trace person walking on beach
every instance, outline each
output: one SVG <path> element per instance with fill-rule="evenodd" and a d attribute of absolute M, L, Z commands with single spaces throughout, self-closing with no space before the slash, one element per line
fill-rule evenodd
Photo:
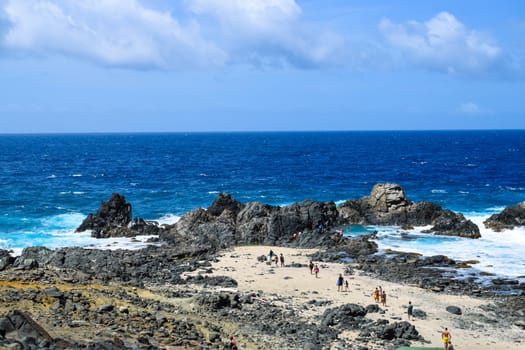
<path fill-rule="evenodd" d="M 314 268 L 315 277 L 318 278 L 319 268 L 317 264 L 316 264 Z"/>
<path fill-rule="evenodd" d="M 451 335 L 447 328 L 445 328 L 442 332 L 441 337 L 442 335 L 442 340 L 444 344 L 444 349 L 447 350 L 449 349 L 448 344 L 449 344 L 451 339 Z"/>
<path fill-rule="evenodd" d="M 384 308 L 386 305 L 386 291 L 383 290 L 381 296 L 381 303 L 383 306 Z"/>
<path fill-rule="evenodd" d="M 338 292 L 342 291 L 344 279 L 342 275 L 343 274 L 340 274 L 336 282 L 337 290 Z"/>
<path fill-rule="evenodd" d="M 408 304 L 407 312 L 408 320 L 413 320 L 413 306 L 410 300 L 409 302 L 409 306 Z"/>
<path fill-rule="evenodd" d="M 348 280 L 345 280 L 345 292 L 348 292 L 349 290 L 349 284 Z"/>
<path fill-rule="evenodd" d="M 379 303 L 379 291 L 377 287 L 376 288 L 373 294 L 373 297 L 376 303 Z"/>
<path fill-rule="evenodd" d="M 309 264 L 310 273 L 313 274 L 314 264 L 311 260 Z"/>
<path fill-rule="evenodd" d="M 280 263 L 281 267 L 284 267 L 284 256 L 281 252 L 280 257 Z"/>
<path fill-rule="evenodd" d="M 447 350 L 454 350 L 454 348 L 451 342 L 449 340 L 448 345 L 448 346 Z"/>

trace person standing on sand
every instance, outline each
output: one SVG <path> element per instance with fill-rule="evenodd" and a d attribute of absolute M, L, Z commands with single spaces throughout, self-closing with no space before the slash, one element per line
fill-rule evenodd
<path fill-rule="evenodd" d="M 448 346 L 447 350 L 454 350 L 454 348 L 451 342 L 449 340 L 448 345 Z"/>
<path fill-rule="evenodd" d="M 313 274 L 314 264 L 311 260 L 309 264 L 310 273 Z"/>
<path fill-rule="evenodd" d="M 386 307 L 386 291 L 383 290 L 381 296 L 381 304 L 384 306 L 382 307 Z"/>
<path fill-rule="evenodd" d="M 280 255 L 280 263 L 281 267 L 284 267 L 284 257 L 282 253 Z"/>
<path fill-rule="evenodd" d="M 441 334 L 444 345 L 444 349 L 447 350 L 449 349 L 448 344 L 449 344 L 451 339 L 451 335 L 447 328 L 445 328 L 442 332 L 442 334 Z"/>
<path fill-rule="evenodd" d="M 349 290 L 349 284 L 348 280 L 345 280 L 345 291 L 348 292 Z"/>
<path fill-rule="evenodd" d="M 409 302 L 409 306 L 408 304 L 407 312 L 408 320 L 413 320 L 413 306 L 410 300 Z"/>
<path fill-rule="evenodd" d="M 343 278 L 342 274 L 340 274 L 336 282 L 337 290 L 338 292 L 342 291 L 344 278 Z"/>
<path fill-rule="evenodd" d="M 314 268 L 315 277 L 318 278 L 319 268 L 317 264 L 316 264 Z"/>
<path fill-rule="evenodd" d="M 373 297 L 376 303 L 379 303 L 379 291 L 377 287 L 376 288 L 373 294 Z"/>

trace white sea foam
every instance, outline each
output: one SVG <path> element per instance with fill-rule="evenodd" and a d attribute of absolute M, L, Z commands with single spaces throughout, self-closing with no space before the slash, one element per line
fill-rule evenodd
<path fill-rule="evenodd" d="M 75 177 L 81 177 L 84 175 L 80 174 L 73 174 L 70 176 Z"/>
<path fill-rule="evenodd" d="M 209 191 L 206 193 L 211 194 L 218 194 L 221 192 L 217 191 Z"/>
<path fill-rule="evenodd" d="M 174 214 L 167 214 L 156 220 L 159 224 L 174 224 L 179 221 L 181 217 Z"/>
<path fill-rule="evenodd" d="M 61 214 L 45 218 L 41 220 L 41 225 L 44 229 L 49 231 L 62 230 L 67 230 L 78 227 L 85 217 L 85 215 L 78 213 L 67 213 L 65 214 Z"/>
<path fill-rule="evenodd" d="M 58 177 L 54 174 L 51 175 L 47 177 L 49 179 L 53 179 Z"/>
<path fill-rule="evenodd" d="M 525 228 L 518 228 L 501 232 L 495 232 L 484 227 L 483 222 L 490 216 L 486 214 L 466 215 L 471 220 L 480 227 L 481 238 L 475 239 L 435 235 L 421 232 L 430 227 L 417 227 L 413 230 L 404 230 L 398 227 L 375 227 L 378 231 L 378 244 L 380 249 L 388 249 L 415 252 L 428 256 L 437 255 L 445 255 L 453 259 L 465 261 L 470 260 L 476 260 L 480 262 L 472 266 L 477 270 L 510 277 L 525 276 L 525 257 L 523 253 L 525 249 Z"/>
<path fill-rule="evenodd" d="M 431 193 L 438 194 L 446 194 L 447 192 L 446 190 L 440 189 L 433 189 L 432 188 Z"/>
<path fill-rule="evenodd" d="M 76 195 L 81 195 L 86 193 L 82 191 L 81 191 L 74 191 L 73 194 Z"/>

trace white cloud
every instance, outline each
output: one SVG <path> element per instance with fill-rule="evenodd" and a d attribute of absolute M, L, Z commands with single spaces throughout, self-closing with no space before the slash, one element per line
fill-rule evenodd
<path fill-rule="evenodd" d="M 485 34 L 467 28 L 451 14 L 446 12 L 442 12 L 426 22 L 409 21 L 403 24 L 396 24 L 387 19 L 383 19 L 380 23 L 380 29 L 387 40 L 392 47 L 400 50 L 411 62 L 429 69 L 441 71 L 460 76 L 481 76 L 502 63 L 503 57 L 502 49 Z"/>
<path fill-rule="evenodd" d="M 462 103 L 459 107 L 459 112 L 466 114 L 477 114 L 481 113 L 482 110 L 481 109 L 476 103 L 470 102 L 465 102 L 467 103 Z"/>
<path fill-rule="evenodd" d="M 128 66 L 151 67 L 167 67 L 183 65 L 198 65 L 221 64 L 228 58 L 225 52 L 212 43 L 203 39 L 199 32 L 199 27 L 196 23 L 182 24 L 169 14 L 146 8 L 138 0 L 88 0 L 78 1 L 56 0 L 11 0 L 5 2 L 5 12 L 12 25 L 4 36 L 3 45 L 10 49 L 41 54 L 56 53 L 84 57 L 104 64 Z"/>
<path fill-rule="evenodd" d="M 233 60 L 258 64 L 290 64 L 298 66 L 313 66 L 342 63 L 341 54 L 344 44 L 342 37 L 333 32 L 311 23 L 307 23 L 301 20 L 302 10 L 294 0 L 186 0 L 189 10 L 199 16 L 206 16 L 212 20 L 212 25 L 220 31 L 220 39 L 232 54 Z"/>
<path fill-rule="evenodd" d="M 103 64 L 133 67 L 181 68 L 224 65 L 230 63 L 271 64 L 290 64 L 298 66 L 315 66 L 337 62 L 337 55 L 342 46 L 342 39 L 336 34 L 301 20 L 301 9 L 294 0 L 187 0 L 182 3 L 188 12 L 184 19 L 176 18 L 173 14 L 147 7 L 148 2 L 139 0 L 0 0 L 0 44 L 4 49 L 32 54 L 59 54 L 84 58 Z M 2 12 L 8 25 L 2 34 Z"/>
<path fill-rule="evenodd" d="M 490 115 L 494 114 L 494 112 L 490 109 L 483 107 L 482 107 L 478 104 L 474 102 L 468 101 L 470 102 L 465 102 L 460 104 L 456 111 L 460 113 L 460 114 L 473 116 Z"/>

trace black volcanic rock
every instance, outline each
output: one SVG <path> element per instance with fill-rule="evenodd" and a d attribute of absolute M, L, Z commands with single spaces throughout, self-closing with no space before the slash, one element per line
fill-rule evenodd
<path fill-rule="evenodd" d="M 76 232 L 80 232 L 88 230 L 92 230 L 94 235 L 98 236 L 105 230 L 121 227 L 125 227 L 130 223 L 132 216 L 132 209 L 131 204 L 126 201 L 123 195 L 114 192 L 108 202 L 102 201 L 99 210 L 94 214 L 89 214 L 86 218 L 76 230 Z"/>
<path fill-rule="evenodd" d="M 513 229 L 514 227 L 525 226 L 525 202 L 521 202 L 516 205 L 505 208 L 502 212 L 498 214 L 494 214 L 484 221 L 485 227 L 490 228 L 497 232 L 501 231 L 505 229 Z"/>
<path fill-rule="evenodd" d="M 465 218 L 462 214 L 443 209 L 438 205 L 429 202 L 413 203 L 407 199 L 403 190 L 398 184 L 381 183 L 374 186 L 370 195 L 356 200 L 350 200 L 342 204 L 338 207 L 339 215 L 339 224 L 344 225 L 352 224 L 373 225 L 423 226 L 433 225 L 429 232 L 442 235 L 458 236 L 472 238 L 480 238 L 479 228 L 473 223 Z"/>
<path fill-rule="evenodd" d="M 282 207 L 266 205 L 256 202 L 251 202 L 243 205 L 226 194 L 220 194 L 209 209 L 198 209 L 186 214 L 176 223 L 167 230 L 160 232 L 160 239 L 177 244 L 183 243 L 209 246 L 210 249 L 221 248 L 236 244 L 290 244 L 294 233 L 304 232 L 304 235 L 299 235 L 295 245 L 307 246 L 326 246 L 322 242 L 333 244 L 333 228 L 337 221 L 338 213 L 334 202 L 317 202 L 309 200 Z M 311 232 L 316 232 L 316 239 L 306 239 Z"/>
<path fill-rule="evenodd" d="M 80 232 L 88 230 L 92 230 L 91 235 L 96 238 L 119 237 L 133 237 L 139 235 L 157 235 L 161 229 L 156 222 L 149 221 L 139 218 L 132 220 L 132 207 L 130 203 L 126 201 L 124 196 L 114 192 L 108 202 L 102 201 L 100 207 L 96 213 L 88 215 L 76 230 L 76 232 Z"/>
<path fill-rule="evenodd" d="M 220 193 L 207 210 L 208 213 L 213 216 L 220 216 L 224 210 L 229 210 L 236 216 L 243 207 L 242 203 L 232 198 L 230 194 L 224 193 Z"/>

